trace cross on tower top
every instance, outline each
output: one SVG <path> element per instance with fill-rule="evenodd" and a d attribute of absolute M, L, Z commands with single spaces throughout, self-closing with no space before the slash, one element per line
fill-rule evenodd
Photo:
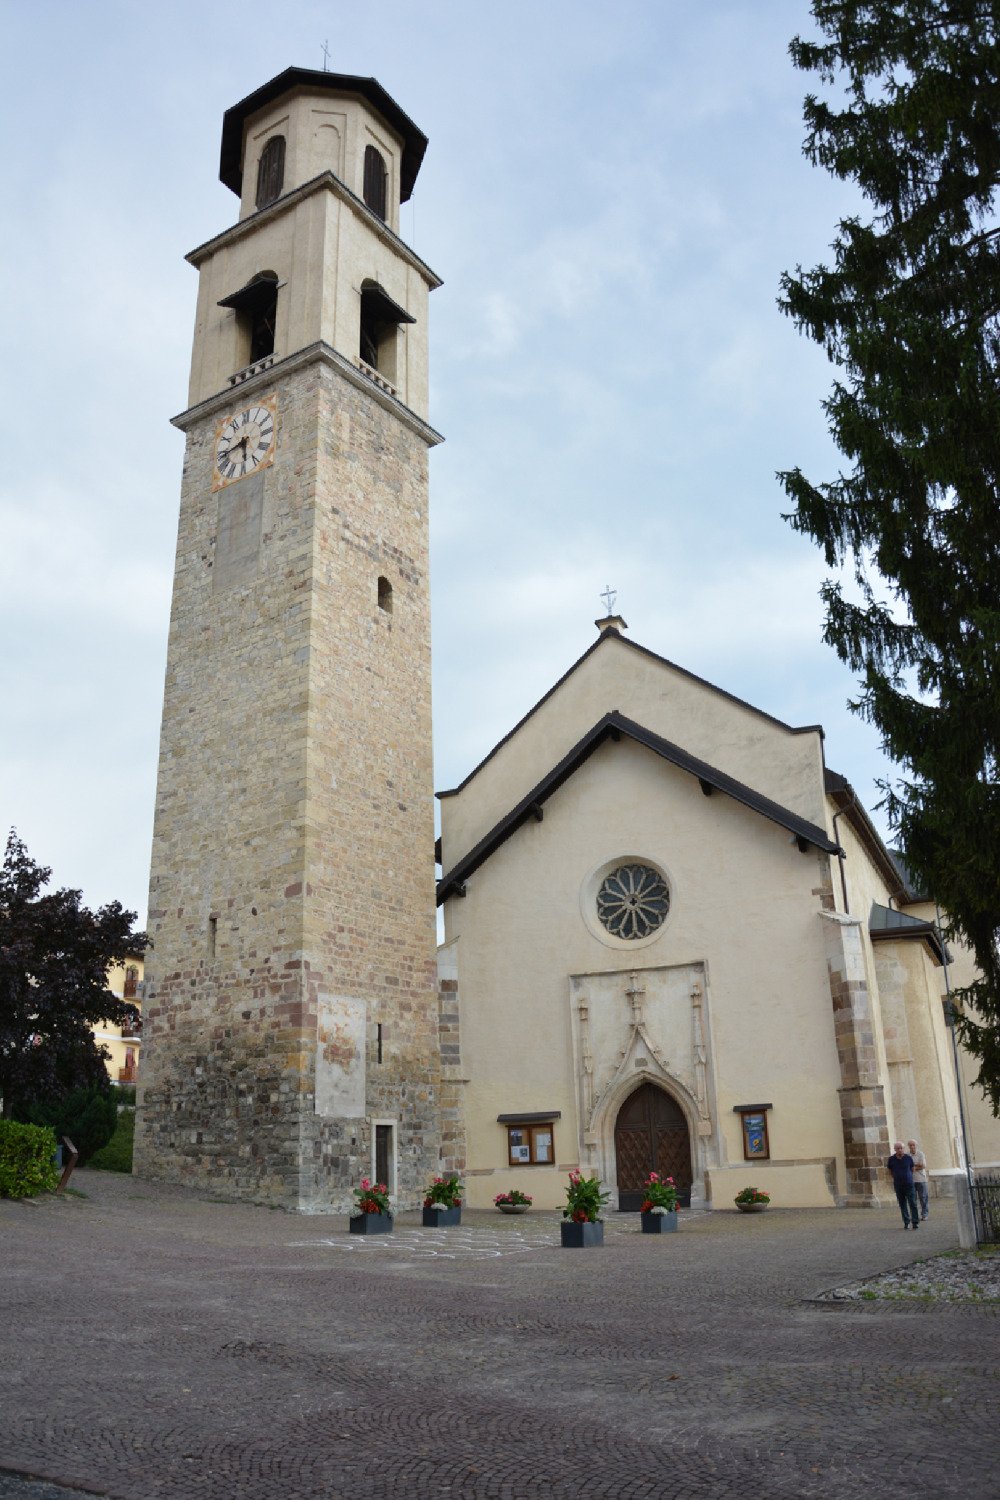
<path fill-rule="evenodd" d="M 607 585 L 605 590 L 599 597 L 605 602 L 608 616 L 612 616 L 617 597 L 617 591 L 612 589 L 610 585 Z"/>

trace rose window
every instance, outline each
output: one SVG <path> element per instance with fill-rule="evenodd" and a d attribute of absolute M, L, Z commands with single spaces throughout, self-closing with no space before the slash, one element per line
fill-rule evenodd
<path fill-rule="evenodd" d="M 597 893 L 597 914 L 604 927 L 615 937 L 626 940 L 635 940 L 647 937 L 663 923 L 669 910 L 670 896 L 666 882 L 656 870 L 645 865 L 631 863 L 620 866 L 605 878 Z"/>

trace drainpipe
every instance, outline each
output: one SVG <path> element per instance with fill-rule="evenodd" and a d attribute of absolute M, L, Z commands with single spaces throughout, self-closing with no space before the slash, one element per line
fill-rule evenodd
<path fill-rule="evenodd" d="M 963 1151 L 965 1159 L 966 1178 L 965 1191 L 958 1190 L 958 1211 L 960 1247 L 975 1249 L 978 1239 L 972 1196 L 974 1183 L 963 1099 L 963 1083 L 957 1043 L 948 960 L 948 949 L 941 932 L 940 909 L 935 901 L 935 921 L 942 944 L 944 973 L 948 1010 L 948 1026 L 951 1038 Z"/>
<path fill-rule="evenodd" d="M 839 837 L 838 820 L 843 814 L 843 810 L 834 813 L 832 818 L 834 833 L 834 839 L 838 846 L 838 858 L 845 915 L 850 913 L 845 868 L 845 855 Z"/>

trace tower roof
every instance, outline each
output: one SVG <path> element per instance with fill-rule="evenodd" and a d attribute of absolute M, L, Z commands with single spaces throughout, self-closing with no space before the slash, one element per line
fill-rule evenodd
<path fill-rule="evenodd" d="M 375 79 L 308 69 L 289 67 L 226 111 L 223 121 L 220 161 L 220 180 L 238 196 L 242 191 L 243 131 L 247 119 L 286 93 L 299 87 L 360 96 L 402 137 L 404 143 L 401 167 L 401 202 L 409 199 L 427 144 L 427 138 Z"/>

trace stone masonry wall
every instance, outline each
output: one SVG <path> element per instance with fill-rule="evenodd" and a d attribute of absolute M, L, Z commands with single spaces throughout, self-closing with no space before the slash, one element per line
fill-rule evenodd
<path fill-rule="evenodd" d="M 879 1076 L 870 998 L 866 976 L 860 926 L 856 919 L 825 911 L 820 914 L 824 920 L 830 990 L 834 1016 L 834 1025 L 842 1082 L 839 1093 L 845 1152 L 848 1206 L 876 1205 L 887 1197 L 885 1163 L 889 1153 L 889 1146 L 884 1087 Z"/>
<path fill-rule="evenodd" d="M 466 1167 L 466 1144 L 464 1102 L 465 1079 L 462 1074 L 460 1024 L 460 1007 L 457 954 L 453 945 L 438 950 L 439 1032 L 442 1076 L 441 1091 L 441 1171 L 463 1174 Z"/>
<path fill-rule="evenodd" d="M 320 358 L 248 393 L 241 390 L 190 428 L 184 469 L 152 861 L 144 1054 L 135 1161 L 140 1174 L 205 1185 L 225 1194 L 301 1208 L 346 1206 L 351 1186 L 371 1168 L 374 1120 L 395 1124 L 399 1201 L 412 1201 L 439 1162 L 437 997 L 435 984 L 426 445 L 418 434 Z M 274 465 L 217 493 L 211 492 L 213 444 L 217 417 L 272 394 L 278 399 Z M 392 584 L 392 614 L 378 607 L 378 577 Z"/>

